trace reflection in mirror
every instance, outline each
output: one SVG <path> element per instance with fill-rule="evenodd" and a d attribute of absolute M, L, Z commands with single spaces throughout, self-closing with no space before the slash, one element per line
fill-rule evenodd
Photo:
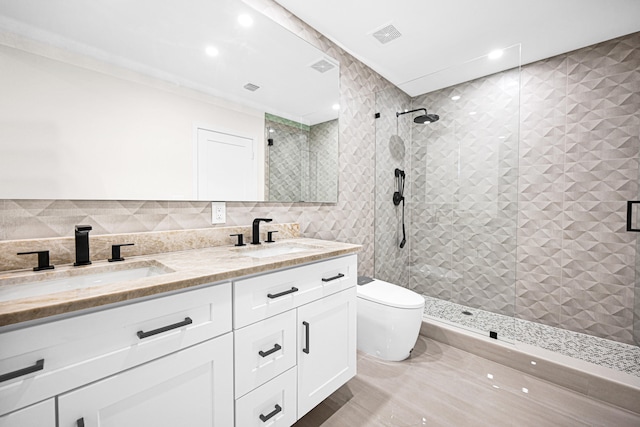
<path fill-rule="evenodd" d="M 282 201 L 295 202 L 300 201 L 337 202 L 338 178 L 338 120 L 335 119 L 309 126 L 273 115 L 267 114 L 265 132 L 268 143 L 267 158 L 268 169 L 267 174 L 268 178 L 265 192 L 268 201 Z"/>
<path fill-rule="evenodd" d="M 194 0 L 188 4 L 147 0 L 128 2 L 69 0 L 0 0 L 0 129 L 0 199 L 213 200 L 278 201 L 275 191 L 268 199 L 267 144 L 264 133 L 266 112 L 310 128 L 337 119 L 337 112 L 330 107 L 339 101 L 339 63 L 238 0 Z M 337 201 L 337 148 L 332 168 L 314 167 L 310 159 L 295 179 L 306 182 L 296 201 Z M 245 157 L 227 157 L 227 150 L 211 152 L 202 147 L 202 133 L 216 132 L 218 142 L 243 141 Z M 321 185 L 309 186 L 309 175 L 334 171 L 326 182 L 336 182 L 334 193 L 320 191 Z M 239 15 L 250 15 L 254 22 L 248 27 L 238 20 Z M 203 173 L 203 164 L 216 173 L 225 165 L 222 181 L 215 173 Z M 228 184 L 242 182 L 243 192 L 233 190 Z M 217 161 L 217 166 L 207 163 L 203 153 Z M 309 145 L 308 152 L 322 154 Z"/>

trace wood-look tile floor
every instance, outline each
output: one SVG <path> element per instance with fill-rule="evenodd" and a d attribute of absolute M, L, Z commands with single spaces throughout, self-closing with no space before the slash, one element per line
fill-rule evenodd
<path fill-rule="evenodd" d="M 410 358 L 402 362 L 385 362 L 358 352 L 358 375 L 347 383 L 296 423 L 294 427 L 328 427 L 389 426 L 398 427 L 431 426 L 582 426 L 640 427 L 640 415 L 599 401 L 428 338 L 421 335 Z"/>

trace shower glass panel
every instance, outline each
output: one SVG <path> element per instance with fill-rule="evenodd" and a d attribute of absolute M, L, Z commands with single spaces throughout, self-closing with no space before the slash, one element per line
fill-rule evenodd
<path fill-rule="evenodd" d="M 500 59 L 493 62 L 486 56 L 425 77 L 434 87 L 433 91 L 413 98 L 389 90 L 378 93 L 376 101 L 381 117 L 377 119 L 376 188 L 376 276 L 394 278 L 398 283 L 424 295 L 427 301 L 426 315 L 488 336 L 497 334 L 498 339 L 511 342 L 515 335 L 515 296 L 517 201 L 520 65 L 520 45 L 505 49 Z M 394 162 L 406 170 L 406 215 L 408 244 L 401 250 L 396 244 L 400 234 L 398 208 L 392 204 Z M 441 118 L 435 123 L 415 124 L 412 117 L 423 113 L 401 115 L 396 119 L 394 109 L 400 111 L 424 108 Z M 444 87 L 452 76 L 470 79 L 464 83 Z M 491 73 L 491 66 L 505 71 Z"/>

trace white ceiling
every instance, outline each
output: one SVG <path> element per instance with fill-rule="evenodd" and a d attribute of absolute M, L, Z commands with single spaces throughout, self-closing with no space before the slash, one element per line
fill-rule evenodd
<path fill-rule="evenodd" d="M 520 45 L 521 57 L 521 63 L 525 64 L 624 35 L 640 31 L 640 0 L 414 0 L 274 0 L 410 95 L 415 96 L 457 83 L 497 70 L 479 71 L 477 59 L 486 55 L 492 50 Z M 383 45 L 370 34 L 390 24 L 398 29 L 402 37 Z M 445 69 L 468 69 L 457 77 Z M 515 65 L 511 56 L 502 69 L 510 68 Z"/>
<path fill-rule="evenodd" d="M 91 57 L 186 87 L 213 95 L 306 124 L 320 123 L 337 117 L 338 113 L 331 107 L 339 102 L 339 73 L 337 67 L 321 74 L 310 66 L 320 60 L 332 61 L 330 57 L 239 0 L 191 0 L 187 2 L 147 0 L 0 0 L 0 45 L 6 38 L 12 46 L 21 46 L 14 35 Z M 240 14 L 251 15 L 254 21 L 251 27 L 243 27 L 237 22 Z M 205 55 L 205 48 L 210 45 L 218 48 L 219 56 L 213 57 Z M 261 87 L 254 93 L 243 88 L 248 82 Z"/>

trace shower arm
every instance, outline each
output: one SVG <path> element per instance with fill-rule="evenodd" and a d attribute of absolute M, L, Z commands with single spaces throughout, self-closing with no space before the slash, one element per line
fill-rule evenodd
<path fill-rule="evenodd" d="M 418 108 L 420 109 L 416 109 L 408 111 L 400 112 L 396 112 L 396 117 L 398 117 L 401 115 L 407 114 L 420 111 L 424 111 L 425 115 L 428 113 L 426 109 L 427 108 Z"/>

